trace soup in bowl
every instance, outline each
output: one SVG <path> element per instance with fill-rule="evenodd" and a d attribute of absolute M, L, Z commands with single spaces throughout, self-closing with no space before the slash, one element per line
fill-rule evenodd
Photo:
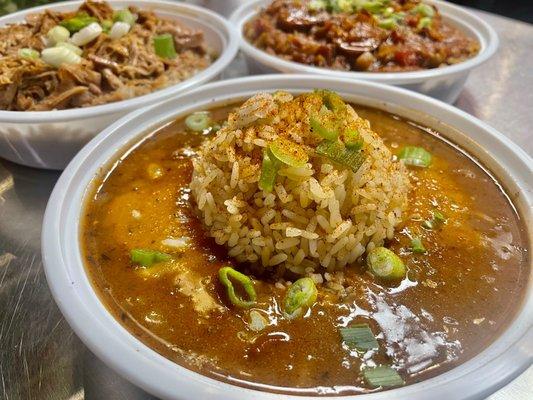
<path fill-rule="evenodd" d="M 273 398 L 275 393 L 331 396 L 365 394 L 393 390 L 399 398 L 422 398 L 430 392 L 461 390 L 456 397 L 478 396 L 499 386 L 530 363 L 532 355 L 512 352 L 522 337 L 531 335 L 529 235 L 531 192 L 528 182 L 528 157 L 480 123 L 454 109 L 424 97 L 393 88 L 321 78 L 272 76 L 265 79 L 241 79 L 200 88 L 188 98 L 190 105 L 176 110 L 179 99 L 136 114 L 100 135 L 80 153 L 58 183 L 45 216 L 43 250 L 48 280 L 57 301 L 75 330 L 94 352 L 131 380 L 162 398 L 185 398 L 194 394 L 214 398 Z M 512 357 L 514 365 L 504 377 L 496 371 Z M 484 385 L 467 384 L 482 372 Z M 487 151 L 500 148 L 492 156 L 480 151 L 480 143 Z M 466 130 L 476 141 L 469 140 L 461 131 Z"/>

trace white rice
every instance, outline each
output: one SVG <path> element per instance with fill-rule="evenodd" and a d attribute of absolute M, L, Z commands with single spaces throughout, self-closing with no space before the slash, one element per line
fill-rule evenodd
<path fill-rule="evenodd" d="M 272 95 L 263 93 L 251 98 L 229 116 L 227 125 L 203 145 L 194 163 L 191 190 L 204 223 L 215 241 L 228 247 L 229 255 L 239 262 L 248 262 L 261 270 L 290 271 L 294 274 L 311 276 L 318 283 L 323 282 L 320 273 L 338 271 L 353 263 L 367 251 L 393 236 L 395 226 L 401 222 L 410 186 L 406 170 L 402 163 L 395 160 L 378 135 L 371 131 L 369 122 L 361 118 L 348 106 L 349 116 L 357 126 L 364 143 L 365 161 L 359 170 L 355 173 L 313 153 L 316 139 L 309 131 L 308 111 L 312 105 L 306 96 L 293 97 L 284 91 Z M 284 167 L 279 170 L 274 190 L 268 194 L 258 187 L 263 149 L 279 135 L 311 148 L 309 161 L 304 167 Z"/>

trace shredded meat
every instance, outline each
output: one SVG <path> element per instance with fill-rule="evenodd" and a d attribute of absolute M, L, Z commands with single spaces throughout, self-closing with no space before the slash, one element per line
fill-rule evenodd
<path fill-rule="evenodd" d="M 157 17 L 153 12 L 129 7 L 130 12 L 137 15 L 137 21 L 126 35 L 113 41 L 105 32 L 83 47 L 82 60 L 79 64 L 63 64 L 57 69 L 45 63 L 40 59 L 32 60 L 20 57 L 18 53 L 23 47 L 41 51 L 46 48 L 46 33 L 65 19 L 73 17 L 79 12 L 85 12 L 99 21 L 112 20 L 114 11 L 107 2 L 87 1 L 77 11 L 64 13 L 47 10 L 40 14 L 29 14 L 24 23 L 9 25 L 0 29 L 0 109 L 14 111 L 62 109 L 98 105 L 139 96 L 184 80 L 206 67 L 212 62 L 213 56 L 205 46 L 203 32 L 188 28 L 174 21 Z M 167 32 L 173 36 L 177 55 L 174 59 L 163 59 L 156 54 L 153 45 L 153 37 Z"/>
<path fill-rule="evenodd" d="M 312 7 L 309 0 L 275 0 L 244 26 L 244 35 L 249 41 L 259 48 L 288 60 L 311 65 L 341 70 L 359 70 L 381 72 L 404 71 L 434 68 L 463 61 L 475 55 L 479 50 L 479 43 L 452 26 L 444 22 L 436 8 L 427 5 L 434 14 L 429 25 L 420 25 L 424 16 L 415 10 L 422 4 L 420 0 L 390 0 L 386 4 L 390 12 L 399 18 L 393 25 L 388 27 L 379 24 L 385 17 L 380 11 L 373 14 L 365 9 L 356 11 L 340 12 Z"/>

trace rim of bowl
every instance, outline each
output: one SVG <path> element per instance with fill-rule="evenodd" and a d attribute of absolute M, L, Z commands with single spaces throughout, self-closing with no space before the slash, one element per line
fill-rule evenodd
<path fill-rule="evenodd" d="M 239 49 L 237 32 L 227 20 L 218 14 L 208 9 L 196 5 L 164 0 L 105 0 L 112 5 L 116 6 L 121 4 L 130 5 L 144 6 L 157 12 L 159 7 L 164 7 L 165 11 L 195 19 L 211 24 L 214 31 L 222 42 L 223 47 L 218 58 L 205 69 L 180 82 L 156 91 L 143 95 L 120 101 L 94 106 L 61 110 L 41 111 L 10 111 L 0 110 L 0 121 L 10 123 L 64 122 L 70 120 L 84 119 L 100 115 L 106 115 L 124 111 L 128 111 L 164 100 L 213 79 L 225 69 L 235 57 Z M 7 21 L 15 20 L 22 21 L 27 14 L 41 12 L 48 9 L 52 10 L 69 6 L 79 6 L 85 0 L 76 0 L 48 4 L 27 9 L 0 17 L 0 27 L 4 26 Z"/>
<path fill-rule="evenodd" d="M 516 194 L 522 204 L 526 228 L 531 232 L 533 225 L 533 188 L 529 179 L 533 171 L 533 162 L 527 154 L 501 133 L 466 113 L 440 101 L 404 89 L 371 82 L 295 74 L 291 75 L 266 75 L 234 79 L 212 83 L 151 107 L 135 111 L 111 125 L 85 146 L 71 162 L 58 181 L 51 195 L 44 217 L 42 235 L 42 251 L 44 268 L 49 286 L 57 304 L 73 329 L 91 351 L 132 383 L 163 399 L 184 399 L 198 397 L 208 400 L 220 399 L 245 400 L 252 398 L 262 400 L 286 399 L 313 400 L 317 398 L 297 395 L 282 395 L 245 388 L 216 380 L 192 371 L 173 362 L 152 350 L 127 331 L 107 310 L 91 285 L 81 256 L 79 239 L 81 215 L 86 194 L 92 179 L 104 170 L 135 141 L 167 122 L 196 110 L 218 103 L 242 98 L 261 91 L 283 89 L 296 92 L 317 88 L 331 88 L 348 97 L 358 98 L 392 112 L 404 110 L 430 117 L 433 125 L 454 127 L 460 125 L 459 131 L 469 146 L 476 146 L 477 152 L 472 155 L 489 157 L 505 165 L 495 175 L 517 185 Z M 424 400 L 428 394 L 437 399 L 466 399 L 483 398 L 509 382 L 530 365 L 533 359 L 533 275 L 530 272 L 527 292 L 513 320 L 494 342 L 471 359 L 440 375 L 405 387 L 377 393 L 359 395 L 368 400 Z M 464 132 L 475 132 L 478 141 L 471 140 Z M 345 400 L 359 398 L 354 396 L 330 397 Z"/>
<path fill-rule="evenodd" d="M 252 0 L 241 5 L 229 18 L 230 22 L 234 24 L 239 37 L 240 48 L 246 55 L 264 65 L 281 72 L 319 74 L 343 78 L 358 79 L 393 84 L 406 84 L 415 83 L 437 77 L 443 77 L 456 74 L 473 69 L 486 61 L 495 54 L 499 44 L 498 35 L 490 25 L 472 13 L 461 7 L 439 0 L 424 0 L 428 3 L 435 5 L 444 17 L 464 31 L 466 29 L 472 32 L 480 43 L 481 49 L 477 55 L 469 59 L 456 64 L 437 68 L 405 72 L 371 72 L 343 71 L 306 65 L 301 63 L 285 60 L 278 56 L 269 54 L 248 42 L 243 36 L 243 25 L 251 18 L 257 14 L 260 7 L 272 1 L 269 0 Z"/>

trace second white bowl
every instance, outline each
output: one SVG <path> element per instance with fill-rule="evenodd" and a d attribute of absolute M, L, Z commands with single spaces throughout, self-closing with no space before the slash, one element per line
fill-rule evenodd
<path fill-rule="evenodd" d="M 471 70 L 488 60 L 496 52 L 498 45 L 498 37 L 494 29 L 485 22 L 463 8 L 438 0 L 425 0 L 425 2 L 436 6 L 446 22 L 458 28 L 467 35 L 477 39 L 480 44 L 480 51 L 475 57 L 454 65 L 431 69 L 409 72 L 365 72 L 341 71 L 311 66 L 296 62 L 288 61 L 259 49 L 247 41 L 243 34 L 243 26 L 252 18 L 258 14 L 259 10 L 269 4 L 272 0 L 253 0 L 245 3 L 231 15 L 230 20 L 235 26 L 240 36 L 240 48 L 246 56 L 248 65 L 252 73 L 270 73 L 274 72 L 293 73 L 309 73 L 341 78 L 358 79 L 399 86 L 422 93 L 449 103 L 454 103 L 461 91 Z"/>
<path fill-rule="evenodd" d="M 207 46 L 220 55 L 210 66 L 197 74 L 179 83 L 145 95 L 122 101 L 92 107 L 50 111 L 28 112 L 0 111 L 0 156 L 14 162 L 38 168 L 55 169 L 63 169 L 77 152 L 91 139 L 104 128 L 128 113 L 139 108 L 157 103 L 204 83 L 217 78 L 233 59 L 238 51 L 238 41 L 236 33 L 228 22 L 217 14 L 204 8 L 186 4 L 159 0 L 107 0 L 114 9 L 131 6 L 154 11 L 157 15 L 178 21 L 189 27 L 203 30 Z M 77 9 L 84 1 L 72 1 L 47 5 L 26 10 L 0 18 L 0 26 L 22 22 L 28 14 L 43 12 L 47 9 L 64 12 Z"/>

